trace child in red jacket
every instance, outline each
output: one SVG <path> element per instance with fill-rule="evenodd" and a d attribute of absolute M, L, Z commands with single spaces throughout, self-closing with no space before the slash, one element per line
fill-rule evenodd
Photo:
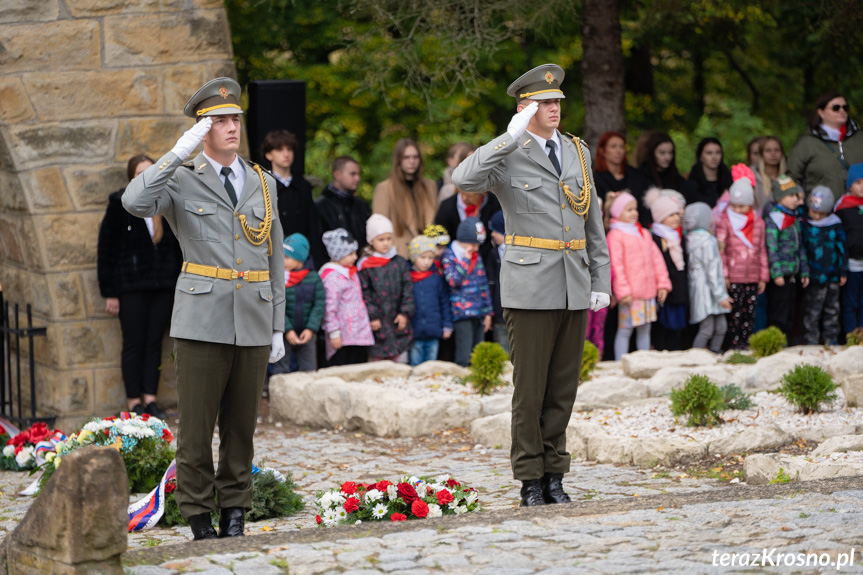
<path fill-rule="evenodd" d="M 650 349 L 650 323 L 657 321 L 657 302 L 662 304 L 671 288 L 671 284 L 663 257 L 648 231 L 644 230 L 638 222 L 637 200 L 630 193 L 622 193 L 614 201 L 610 210 L 612 218 L 609 232 L 607 236 L 613 274 L 612 290 L 619 303 L 618 320 L 618 330 L 615 340 L 615 359 L 619 360 L 628 350 L 632 332 L 636 330 L 636 345 L 639 350 Z"/>

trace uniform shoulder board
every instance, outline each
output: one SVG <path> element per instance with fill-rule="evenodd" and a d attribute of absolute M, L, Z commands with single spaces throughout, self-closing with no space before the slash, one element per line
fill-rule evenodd
<path fill-rule="evenodd" d="M 246 160 L 249 165 L 252 166 L 258 166 L 261 170 L 263 172 L 267 174 L 277 181 L 279 181 L 278 180 L 275 175 L 272 171 L 265 168 L 264 166 L 250 160 Z"/>
<path fill-rule="evenodd" d="M 578 143 L 581 141 L 578 137 L 573 134 L 569 132 L 566 132 L 566 135 L 570 137 L 572 142 L 574 143 Z"/>
<path fill-rule="evenodd" d="M 194 170 L 194 164 L 192 161 L 188 161 L 181 164 L 181 166 L 190 169 Z"/>

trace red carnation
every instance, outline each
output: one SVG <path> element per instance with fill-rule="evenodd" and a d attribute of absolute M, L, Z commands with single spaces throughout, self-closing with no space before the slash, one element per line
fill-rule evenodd
<path fill-rule="evenodd" d="M 393 513 L 391 516 L 391 521 L 406 521 L 407 518 L 406 515 L 399 513 Z"/>
<path fill-rule="evenodd" d="M 414 487 L 407 483 L 399 483 L 397 486 L 397 490 L 398 496 L 402 498 L 409 506 L 416 500 L 419 499 L 418 495 Z"/>
<path fill-rule="evenodd" d="M 341 484 L 341 491 L 348 495 L 351 495 L 357 492 L 357 483 L 350 481 Z"/>
<path fill-rule="evenodd" d="M 169 443 L 173 440 L 173 436 L 169 429 L 165 428 L 162 433 L 162 439 Z"/>
<path fill-rule="evenodd" d="M 377 483 L 375 487 L 378 491 L 385 492 L 390 485 L 392 485 L 392 483 L 386 480 L 382 480 Z"/>
<path fill-rule="evenodd" d="M 358 499 L 354 497 L 348 497 L 344 505 L 345 511 L 349 514 L 354 512 L 358 510 L 359 506 Z"/>
<path fill-rule="evenodd" d="M 447 490 L 443 489 L 435 494 L 439 505 L 443 506 L 453 501 L 453 495 Z"/>
<path fill-rule="evenodd" d="M 146 413 L 145 413 L 140 416 L 139 416 L 143 421 L 147 421 L 150 417 L 150 414 Z"/>
<path fill-rule="evenodd" d="M 172 493 L 176 488 L 176 482 L 172 480 L 167 483 L 166 484 L 165 489 L 165 493 L 168 494 Z"/>
<path fill-rule="evenodd" d="M 446 485 L 446 486 L 450 488 L 459 487 L 461 484 L 455 480 L 451 478 L 447 480 Z"/>
<path fill-rule="evenodd" d="M 109 436 L 110 435 L 110 431 L 108 429 L 104 429 L 102 430 L 105 436 Z"/>
<path fill-rule="evenodd" d="M 414 515 L 419 518 L 425 518 L 429 512 L 429 508 L 427 504 L 421 499 L 416 499 L 411 505 L 411 510 Z"/>
<path fill-rule="evenodd" d="M 319 526 L 322 522 L 322 519 L 320 515 L 316 515 L 316 521 Z"/>

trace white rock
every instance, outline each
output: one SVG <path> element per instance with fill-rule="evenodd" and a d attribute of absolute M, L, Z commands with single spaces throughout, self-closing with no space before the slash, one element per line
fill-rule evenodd
<path fill-rule="evenodd" d="M 501 447 L 507 449 L 511 446 L 511 412 L 504 412 L 499 414 L 486 417 L 479 418 L 472 421 L 470 427 L 471 434 L 476 441 L 486 447 L 493 448 Z"/>
<path fill-rule="evenodd" d="M 663 396 L 675 388 L 679 389 L 683 387 L 685 381 L 691 374 L 698 374 L 706 376 L 719 387 L 732 383 L 735 383 L 743 387 L 740 383 L 740 378 L 730 366 L 718 364 L 709 366 L 693 367 L 663 367 L 652 376 L 646 383 L 650 396 L 655 397 Z"/>
<path fill-rule="evenodd" d="M 456 377 L 464 377 L 470 374 L 470 370 L 451 362 L 433 360 L 422 363 L 412 369 L 411 374 L 412 377 L 424 377 L 438 375 L 448 375 Z"/>
<path fill-rule="evenodd" d="M 863 475 L 863 462 L 857 461 L 842 461 L 828 462 L 807 463 L 800 472 L 800 480 L 804 481 L 840 477 L 851 477 Z"/>
<path fill-rule="evenodd" d="M 817 355 L 803 355 L 799 348 L 792 348 L 758 360 L 757 364 L 746 366 L 741 369 L 739 378 L 742 388 L 765 390 L 775 390 L 780 386 L 782 377 L 800 364 L 808 364 L 823 367 L 824 361 L 822 357 Z"/>
<path fill-rule="evenodd" d="M 808 464 L 803 458 L 799 457 L 780 454 L 753 454 L 744 459 L 744 481 L 750 485 L 765 485 L 776 479 L 781 468 L 783 473 L 789 476 L 791 481 L 798 481 L 804 467 Z"/>
<path fill-rule="evenodd" d="M 601 441 L 602 437 L 607 435 L 600 424 L 585 422 L 581 422 L 575 419 L 571 419 L 567 427 L 566 433 L 567 449 L 570 453 L 572 458 L 588 460 L 591 459 L 590 450 L 590 442 L 597 441 Z"/>
<path fill-rule="evenodd" d="M 483 417 L 511 411 L 512 405 L 512 388 L 509 388 L 509 393 L 502 393 L 480 397 L 481 409 L 481 417 Z"/>
<path fill-rule="evenodd" d="M 765 425 L 767 426 L 752 427 L 735 434 L 709 443 L 709 453 L 732 454 L 736 455 L 761 449 L 775 449 L 792 442 L 794 437 L 775 425 Z"/>
<path fill-rule="evenodd" d="M 719 361 L 720 357 L 705 349 L 691 349 L 684 351 L 638 351 L 626 354 L 622 358 L 622 367 L 625 375 L 632 378 L 639 379 L 650 378 L 663 367 L 696 367 L 714 365 Z"/>
<path fill-rule="evenodd" d="M 857 345 L 855 346 L 850 346 L 834 356 L 827 362 L 826 369 L 839 385 L 848 377 L 863 374 L 863 345 Z"/>
<path fill-rule="evenodd" d="M 863 407 L 863 373 L 859 373 L 854 375 L 849 375 L 842 378 L 841 383 L 841 387 L 848 407 Z M 863 346 L 854 346 L 859 347 L 863 348 Z"/>
<path fill-rule="evenodd" d="M 600 463 L 617 463 L 631 465 L 633 460 L 633 454 L 639 447 L 639 438 L 604 435 L 606 436 L 593 436 L 588 439 L 588 453 L 589 459 L 594 460 Z"/>
<path fill-rule="evenodd" d="M 816 457 L 828 455 L 832 453 L 852 451 L 859 451 L 863 450 L 863 435 L 842 435 L 832 437 L 827 439 L 811 452 L 811 456 Z"/>
<path fill-rule="evenodd" d="M 408 377 L 413 369 L 409 365 L 401 364 L 387 360 L 342 366 L 338 366 L 323 368 L 315 372 L 315 378 L 328 377 L 338 377 L 344 381 L 357 382 L 368 380 L 382 379 L 389 378 Z"/>
<path fill-rule="evenodd" d="M 612 376 L 605 376 L 585 381 L 578 386 L 577 399 L 588 404 L 620 405 L 638 399 L 648 397 L 648 390 L 644 383 L 628 377 Z"/>
<path fill-rule="evenodd" d="M 809 442 L 823 442 L 829 438 L 837 436 L 850 435 L 856 435 L 863 431 L 863 425 L 844 424 L 833 424 L 810 428 L 793 428 L 791 431 L 796 438 L 801 438 Z"/>
<path fill-rule="evenodd" d="M 639 438 L 632 451 L 632 464 L 643 467 L 652 467 L 659 465 L 670 467 L 688 463 L 701 458 L 707 454 L 707 445 L 696 441 L 679 438 L 664 439 L 654 438 Z"/>

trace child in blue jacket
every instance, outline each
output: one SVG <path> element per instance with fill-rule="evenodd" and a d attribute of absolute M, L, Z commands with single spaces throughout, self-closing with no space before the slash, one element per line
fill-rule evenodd
<path fill-rule="evenodd" d="M 435 270 L 436 247 L 433 239 L 420 235 L 412 239 L 409 245 L 409 257 L 412 263 L 410 274 L 413 284 L 415 311 L 412 319 L 414 338 L 409 357 L 411 367 L 424 362 L 437 359 L 440 338 L 447 339 L 451 336 L 453 329 L 452 317 L 450 307 L 450 293 L 444 278 Z"/>

